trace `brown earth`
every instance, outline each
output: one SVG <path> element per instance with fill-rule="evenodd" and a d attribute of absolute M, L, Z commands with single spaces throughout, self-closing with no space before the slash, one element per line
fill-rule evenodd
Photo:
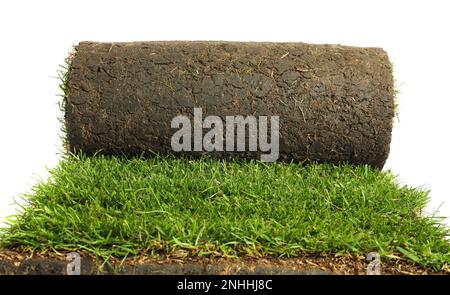
<path fill-rule="evenodd" d="M 385 51 L 378 48 L 363 48 L 333 45 L 314 45 L 299 43 L 211 42 L 172 42 L 105 43 L 82 42 L 76 47 L 68 82 L 68 92 L 65 116 L 69 149 L 92 154 L 98 151 L 105 154 L 134 156 L 150 151 L 166 154 L 173 153 L 171 147 L 171 137 L 176 130 L 171 128 L 171 120 L 180 113 L 192 118 L 194 106 L 203 108 L 203 118 L 209 115 L 216 115 L 223 118 L 228 115 L 280 116 L 280 160 L 291 161 L 366 164 L 381 168 L 388 157 L 394 111 L 394 90 L 391 64 Z M 216 157 L 260 158 L 260 150 L 256 152 L 213 152 Z M 187 156 L 199 155 L 192 152 L 185 152 Z"/>
<path fill-rule="evenodd" d="M 356 275 L 365 275 L 368 263 L 363 257 L 356 257 L 347 255 L 335 257 L 326 255 L 295 258 L 273 258 L 265 257 L 221 258 L 217 257 L 207 258 L 182 258 L 174 256 L 163 256 L 156 258 L 142 256 L 126 258 L 127 259 L 110 258 L 108 263 L 104 263 L 100 260 L 87 253 L 81 253 L 81 274 L 143 274 L 147 275 L 170 274 L 280 274 L 325 275 L 331 274 L 345 275 L 349 274 Z M 0 253 L 0 274 L 66 274 L 67 265 L 68 261 L 65 260 L 67 253 L 52 252 L 40 254 L 28 252 L 22 252 L 3 250 Z M 382 260 L 381 267 L 381 274 L 445 274 L 450 272 L 433 272 L 411 263 L 397 258 L 398 259 Z"/>

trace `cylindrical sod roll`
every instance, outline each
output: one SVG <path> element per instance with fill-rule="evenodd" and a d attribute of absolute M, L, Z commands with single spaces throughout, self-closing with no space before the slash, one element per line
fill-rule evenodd
<path fill-rule="evenodd" d="M 209 153 L 221 157 L 257 158 L 269 152 L 259 146 L 251 148 L 251 139 L 257 138 L 256 145 L 261 144 L 260 131 L 268 131 L 267 143 L 277 138 L 271 136 L 276 130 L 272 118 L 278 117 L 278 144 L 279 160 L 301 162 L 318 162 L 364 164 L 382 168 L 388 156 L 394 112 L 394 90 L 391 64 L 385 51 L 378 48 L 365 48 L 331 45 L 313 45 L 301 43 L 207 42 L 173 42 L 100 43 L 94 42 L 82 42 L 77 47 L 71 63 L 65 117 L 69 150 L 91 154 L 98 152 L 110 155 L 173 154 L 194 155 Z M 246 120 L 245 149 L 237 149 L 239 139 L 229 137 L 227 118 L 247 118 L 251 116 L 257 119 L 258 134 L 250 131 L 251 120 Z M 174 117 L 184 115 L 192 122 L 190 138 L 182 137 L 179 142 L 184 144 L 184 149 L 173 149 L 174 135 L 186 126 L 179 124 L 174 126 Z M 210 141 L 215 144 L 213 149 L 202 140 L 213 127 L 223 127 L 222 138 L 217 137 Z M 268 122 L 265 129 L 261 124 L 265 115 Z M 213 121 L 204 120 L 209 116 L 215 116 Z M 200 126 L 195 120 L 201 116 Z M 235 144 L 227 145 L 232 139 Z M 218 117 L 223 123 L 217 122 Z"/>

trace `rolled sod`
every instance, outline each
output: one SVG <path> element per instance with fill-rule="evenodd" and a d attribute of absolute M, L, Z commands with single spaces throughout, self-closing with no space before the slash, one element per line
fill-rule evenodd
<path fill-rule="evenodd" d="M 171 145 L 171 138 L 179 129 L 171 127 L 172 119 L 179 115 L 185 115 L 193 120 L 195 108 L 202 108 L 202 119 L 210 115 L 219 116 L 225 122 L 227 116 L 279 116 L 279 160 L 301 162 L 318 162 L 364 164 L 382 168 L 388 156 L 394 112 L 394 89 L 391 64 L 385 51 L 379 48 L 366 48 L 332 45 L 313 45 L 301 43 L 209 42 L 169 41 L 165 42 L 103 43 L 91 42 L 80 42 L 71 61 L 67 85 L 65 116 L 68 148 L 72 151 L 81 151 L 89 155 L 97 152 L 110 155 L 174 154 L 195 155 L 206 153 L 221 157 L 236 156 L 245 159 L 259 158 L 263 151 L 229 151 L 174 151 Z M 202 134 L 209 132 L 205 127 Z"/>

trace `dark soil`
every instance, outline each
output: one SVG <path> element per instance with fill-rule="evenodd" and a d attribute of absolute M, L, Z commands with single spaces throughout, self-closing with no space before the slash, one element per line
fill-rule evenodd
<path fill-rule="evenodd" d="M 246 257 L 237 259 L 227 258 L 203 258 L 167 257 L 153 258 L 140 256 L 128 258 L 124 260 L 116 258 L 110 258 L 109 263 L 105 263 L 86 253 L 81 253 L 81 274 L 144 274 L 148 275 L 169 274 L 298 274 L 308 275 L 347 274 L 365 275 L 368 264 L 363 257 L 343 256 L 337 257 L 324 255 L 298 258 L 258 258 Z M 65 260 L 67 253 L 56 253 L 36 254 L 2 250 L 0 254 L 0 275 L 5 274 L 56 274 L 61 275 L 66 274 L 67 265 L 68 261 Z M 434 273 L 404 260 L 392 259 L 388 261 L 382 261 L 381 268 L 381 274 L 445 274 L 445 272 Z"/>
<path fill-rule="evenodd" d="M 367 164 L 381 168 L 388 157 L 394 111 L 394 102 L 392 68 L 387 55 L 382 49 L 296 43 L 178 42 L 102 43 L 82 42 L 76 48 L 68 83 L 66 118 L 69 149 L 92 154 L 97 151 L 106 154 L 134 156 L 150 151 L 166 154 L 171 153 L 171 137 L 177 129 L 171 129 L 170 122 L 176 115 L 183 114 L 192 118 L 193 107 L 203 107 L 203 118 L 209 115 L 226 116 L 268 115 L 280 117 L 280 160 L 293 161 Z M 231 155 L 243 158 L 260 158 L 260 152 L 246 152 Z M 216 157 L 229 157 L 231 153 L 215 152 Z"/>

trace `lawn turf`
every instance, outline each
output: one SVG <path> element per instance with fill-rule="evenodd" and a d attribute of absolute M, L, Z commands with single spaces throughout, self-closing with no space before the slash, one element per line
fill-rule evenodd
<path fill-rule="evenodd" d="M 274 163 L 223 161 L 204 157 L 199 160 L 179 159 L 169 156 L 127 159 L 118 157 L 71 155 L 65 157 L 56 168 L 50 170 L 50 178 L 36 185 L 31 193 L 24 195 L 27 203 L 16 216 L 9 218 L 9 226 L 0 231 L 0 244 L 1 248 L 40 251 L 84 250 L 103 257 L 123 257 L 133 255 L 156 255 L 181 251 L 192 257 L 213 256 L 259 256 L 292 257 L 321 253 L 363 255 L 376 250 L 384 258 L 400 257 L 434 270 L 448 269 L 450 262 L 449 228 L 441 224 L 442 220 L 421 214 L 428 201 L 427 191 L 399 185 L 392 174 L 363 166 L 316 164 L 310 165 Z"/>

